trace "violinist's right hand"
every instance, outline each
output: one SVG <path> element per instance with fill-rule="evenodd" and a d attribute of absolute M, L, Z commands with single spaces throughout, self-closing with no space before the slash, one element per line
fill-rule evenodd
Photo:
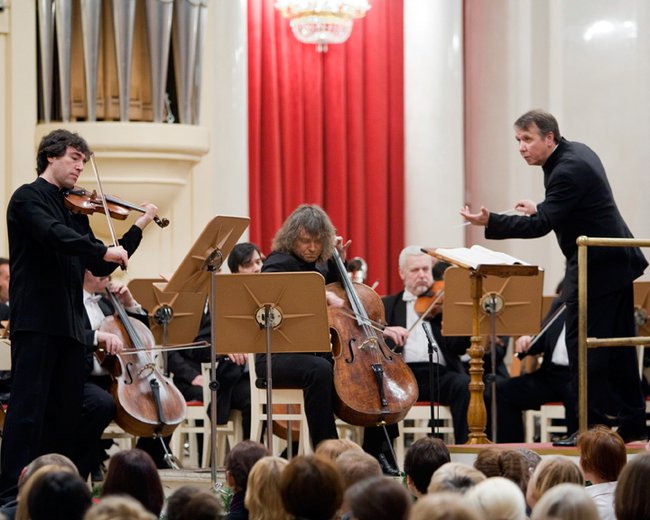
<path fill-rule="evenodd" d="M 126 250 L 121 246 L 109 246 L 103 258 L 105 261 L 119 264 L 123 266 L 123 267 L 127 267 L 128 261 L 128 254 Z"/>
<path fill-rule="evenodd" d="M 532 340 L 532 336 L 525 335 L 527 336 L 522 336 L 518 338 L 515 342 L 514 347 L 516 352 L 521 354 L 527 352 L 530 347 Z"/>
<path fill-rule="evenodd" d="M 403 347 L 409 335 L 408 329 L 398 326 L 386 326 L 383 331 L 384 336 L 390 339 L 394 342 L 396 346 Z"/>
<path fill-rule="evenodd" d="M 97 342 L 102 345 L 106 353 L 112 355 L 118 354 L 123 351 L 124 345 L 120 337 L 116 335 L 109 332 L 99 330 L 96 331 L 97 337 Z"/>

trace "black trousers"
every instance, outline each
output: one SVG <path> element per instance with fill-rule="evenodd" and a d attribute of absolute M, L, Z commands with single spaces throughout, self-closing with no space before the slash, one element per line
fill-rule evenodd
<path fill-rule="evenodd" d="M 313 446 L 316 447 L 323 439 L 338 438 L 333 410 L 333 397 L 334 393 L 333 368 L 331 361 L 327 357 L 311 354 L 272 354 L 272 377 L 274 387 L 297 388 L 303 388 L 306 416 Z M 259 377 L 264 377 L 266 373 L 266 355 L 258 355 L 256 359 L 256 371 Z"/>
<path fill-rule="evenodd" d="M 81 415 L 84 378 L 84 346 L 71 339 L 32 332 L 17 332 L 12 335 L 12 371 L 13 383 L 4 430 L 0 459 L 1 465 L 0 492 L 15 485 L 23 468 L 41 454 L 55 452 L 72 457 L 78 438 L 76 434 Z"/>

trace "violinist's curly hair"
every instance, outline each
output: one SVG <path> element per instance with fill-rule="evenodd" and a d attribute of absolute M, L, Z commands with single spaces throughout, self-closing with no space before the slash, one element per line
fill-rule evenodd
<path fill-rule="evenodd" d="M 57 158 L 64 156 L 68 147 L 74 148 L 85 156 L 85 161 L 89 161 L 91 151 L 85 139 L 79 135 L 63 129 L 57 129 L 42 138 L 40 142 L 37 154 L 37 175 L 40 176 L 46 169 L 48 165 L 48 158 L 52 157 Z"/>
<path fill-rule="evenodd" d="M 317 261 L 320 262 L 326 261 L 332 256 L 335 245 L 336 231 L 330 219 L 323 209 L 316 205 L 303 204 L 297 207 L 285 221 L 273 239 L 272 246 L 273 251 L 288 253 L 293 253 L 295 248 L 296 243 L 301 230 L 312 236 L 317 237 L 322 243 L 322 251 Z"/>

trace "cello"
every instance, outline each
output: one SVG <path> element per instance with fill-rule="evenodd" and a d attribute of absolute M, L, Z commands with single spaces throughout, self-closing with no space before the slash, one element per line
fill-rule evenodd
<path fill-rule="evenodd" d="M 401 356 L 388 348 L 381 333 L 373 323 L 384 323 L 384 309 L 382 301 L 375 291 L 363 284 L 351 281 L 339 253 L 335 248 L 333 257 L 339 272 L 340 283 L 327 284 L 327 289 L 347 302 L 343 308 L 328 307 L 328 319 L 331 331 L 333 356 L 334 360 L 335 412 L 338 417 L 352 425 L 367 426 L 389 425 L 402 420 L 418 397 L 418 387 L 414 375 Z"/>
<path fill-rule="evenodd" d="M 102 323 L 99 330 L 110 332 L 119 336 L 125 345 L 129 346 L 133 352 L 100 358 L 100 363 L 111 373 L 112 379 L 111 390 L 117 409 L 115 421 L 125 431 L 134 435 L 144 437 L 169 436 L 186 417 L 186 405 L 184 397 L 171 381 L 161 373 L 148 349 L 154 346 L 155 341 L 153 335 L 146 325 L 136 319 L 129 316 L 117 297 L 107 289 L 108 296 L 116 312 L 114 316 L 108 316 Z"/>

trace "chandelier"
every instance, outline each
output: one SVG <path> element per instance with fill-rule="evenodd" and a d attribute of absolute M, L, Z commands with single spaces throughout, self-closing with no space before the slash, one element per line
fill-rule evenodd
<path fill-rule="evenodd" d="M 300 42 L 314 44 L 318 52 L 326 52 L 328 44 L 345 42 L 351 34 L 354 19 L 364 17 L 370 6 L 367 0 L 278 0 L 275 4 L 275 8 L 279 10 L 284 17 L 289 19 L 291 28 L 294 35 Z"/>

